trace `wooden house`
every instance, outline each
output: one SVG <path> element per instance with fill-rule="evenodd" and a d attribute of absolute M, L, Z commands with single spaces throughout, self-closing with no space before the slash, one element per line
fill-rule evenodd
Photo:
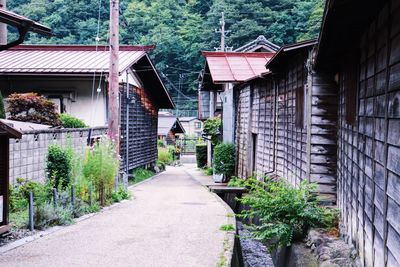
<path fill-rule="evenodd" d="M 235 93 L 234 86 L 252 77 L 257 76 L 266 71 L 263 65 L 266 63 L 259 59 L 255 59 L 257 53 L 262 53 L 258 56 L 267 60 L 280 48 L 261 35 L 256 39 L 236 49 L 232 52 L 203 52 L 206 62 L 205 66 L 200 76 L 199 107 L 199 118 L 203 120 L 213 116 L 221 115 L 223 123 L 223 141 L 233 143 L 235 132 L 235 110 L 234 95 Z M 224 73 L 219 73 L 221 69 Z M 232 72 L 229 70 L 232 66 Z"/>
<path fill-rule="evenodd" d="M 293 184 L 297 185 L 304 180 L 320 184 L 318 190 L 326 203 L 336 204 L 336 111 L 335 107 L 337 98 L 334 88 L 325 83 L 321 84 L 319 77 L 311 71 L 311 66 L 306 65 L 317 40 L 312 40 L 282 47 L 266 65 L 269 71 L 236 87 L 238 92 L 235 102 L 237 107 L 236 130 L 237 172 L 239 176 L 245 178 L 256 174 L 260 176 L 276 176 L 283 177 Z"/>
<path fill-rule="evenodd" d="M 185 136 L 186 134 L 189 138 L 200 137 L 201 137 L 203 132 L 203 122 L 196 117 L 179 117 L 179 120 L 185 132 Z"/>
<path fill-rule="evenodd" d="M 337 183 L 338 205 L 342 213 L 343 231 L 357 248 L 365 266 L 400 266 L 400 95 L 400 0 L 386 1 L 369 0 L 365 1 L 345 1 L 329 0 L 326 5 L 319 42 L 315 52 L 315 71 L 320 72 L 336 82 L 336 90 L 338 94 L 337 153 Z"/>
<path fill-rule="evenodd" d="M 304 180 L 319 183 L 318 190 L 326 204 L 337 204 L 341 212 L 341 232 L 347 241 L 355 246 L 359 252 L 363 266 L 400 266 L 400 139 L 399 135 L 400 127 L 400 1 L 346 1 L 328 0 L 326 5 L 319 39 L 283 47 L 267 64 L 268 73 L 238 85 L 240 89 L 236 99 L 238 111 L 236 123 L 237 169 L 239 176 L 246 177 L 255 172 L 260 175 L 280 176 L 295 185 Z"/>
<path fill-rule="evenodd" d="M 157 131 L 158 139 L 164 141 L 166 145 L 175 145 L 176 143 L 176 139 L 177 139 L 179 135 L 181 135 L 185 134 L 185 130 L 179 119 L 170 113 L 160 112 L 158 118 L 158 129 Z"/>
<path fill-rule="evenodd" d="M 235 85 L 239 84 L 258 76 L 267 71 L 265 64 L 276 54 L 272 52 L 203 52 L 203 55 L 206 59 L 206 65 L 203 74 L 201 84 L 201 89 L 200 93 L 205 91 L 209 92 L 210 106 L 209 110 L 214 111 L 217 96 L 222 99 L 222 113 L 223 135 L 223 141 L 226 142 L 233 143 L 235 132 L 235 124 L 236 108 L 234 100 L 236 92 Z"/>
<path fill-rule="evenodd" d="M 4 96 L 14 93 L 36 92 L 56 103 L 60 113 L 66 112 L 81 119 L 88 125 L 93 127 L 106 125 L 108 116 L 108 94 L 109 46 L 55 45 L 22 45 L 8 50 L 0 52 L 0 62 L 5 63 L 0 65 L 0 87 Z M 150 58 L 148 52 L 155 46 L 121 46 L 119 51 L 120 111 L 120 129 L 121 137 L 120 144 L 121 168 L 127 172 L 138 167 L 155 164 L 157 156 L 157 131 L 158 109 L 163 108 L 174 108 L 174 105 Z"/>

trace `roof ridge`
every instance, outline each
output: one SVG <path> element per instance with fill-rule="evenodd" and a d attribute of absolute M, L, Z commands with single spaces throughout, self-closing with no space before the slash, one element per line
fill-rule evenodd
<path fill-rule="evenodd" d="M 98 52 L 109 51 L 109 45 L 87 45 L 65 44 L 46 44 L 44 45 L 19 45 L 8 50 L 11 51 L 43 51 L 96 51 L 96 47 Z M 120 45 L 120 51 L 149 51 L 155 49 L 156 45 L 136 45 L 138 46 L 130 45 Z"/>

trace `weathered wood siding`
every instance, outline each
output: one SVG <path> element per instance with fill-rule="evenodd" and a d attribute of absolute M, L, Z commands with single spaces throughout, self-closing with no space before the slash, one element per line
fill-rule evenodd
<path fill-rule="evenodd" d="M 311 89 L 307 101 L 307 120 L 310 127 L 308 130 L 308 141 L 309 145 L 307 151 L 307 160 L 309 164 L 308 178 L 310 182 L 319 184 L 318 190 L 322 200 L 328 204 L 336 204 L 337 188 L 337 125 L 338 119 L 337 115 L 338 103 L 338 89 L 333 79 L 333 75 L 329 75 L 312 71 L 309 75 L 307 87 Z"/>
<path fill-rule="evenodd" d="M 158 109 L 148 94 L 144 89 L 133 86 L 129 86 L 129 95 L 127 98 L 126 85 L 121 86 L 121 133 L 122 137 L 121 142 L 121 149 L 120 153 L 122 158 L 121 168 L 125 170 L 130 170 L 147 165 L 154 164 L 157 158 L 157 135 Z M 128 122 L 128 131 L 126 131 L 126 126 Z M 128 115 L 127 114 L 127 109 L 129 110 Z"/>
<path fill-rule="evenodd" d="M 306 86 L 307 80 L 307 71 L 305 68 L 305 64 L 306 55 L 299 55 L 293 59 L 279 75 L 280 78 L 277 80 L 278 90 L 278 94 L 277 99 L 278 103 L 277 112 L 277 160 L 276 173 L 287 180 L 294 185 L 298 185 L 302 180 L 308 180 L 307 173 L 307 130 L 308 126 L 306 125 L 300 127 L 296 125 L 296 90 L 301 90 Z"/>
<path fill-rule="evenodd" d="M 358 77 L 355 89 L 351 88 L 346 80 L 350 76 L 345 67 L 340 70 L 340 99 L 338 141 L 338 204 L 342 212 L 343 222 L 349 236 L 356 245 L 362 258 L 363 262 L 366 266 L 400 266 L 400 136 L 400 8 L 399 1 L 393 1 L 391 7 L 385 7 L 365 31 L 359 44 L 355 44 L 355 49 L 359 52 L 360 58 L 353 64 L 358 66 Z M 347 112 L 345 107 L 349 107 L 349 90 L 356 90 L 358 94 L 356 106 L 358 106 L 354 124 L 349 124 L 346 119 Z"/>
<path fill-rule="evenodd" d="M 238 88 L 239 91 L 237 105 L 238 109 L 236 123 L 236 140 L 237 166 L 237 172 L 239 176 L 243 178 L 247 177 L 251 175 L 251 170 L 248 170 L 248 144 L 249 122 L 250 106 L 251 98 L 250 100 L 251 89 L 249 85 L 246 85 L 242 88 Z"/>
<path fill-rule="evenodd" d="M 309 73 L 305 66 L 308 55 L 308 51 L 303 51 L 291 60 L 278 74 L 277 78 L 256 79 L 245 85 L 235 88 L 239 91 L 237 103 L 238 110 L 236 126 L 237 156 L 238 175 L 243 178 L 253 175 L 253 171 L 259 175 L 277 175 L 286 179 L 294 185 L 298 185 L 301 181 L 306 180 L 320 184 L 318 191 L 329 204 L 336 204 L 336 157 L 337 89 L 333 81 L 327 82 L 321 74 Z"/>

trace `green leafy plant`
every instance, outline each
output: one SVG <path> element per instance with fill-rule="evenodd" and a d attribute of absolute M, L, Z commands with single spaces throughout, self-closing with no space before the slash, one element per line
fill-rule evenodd
<path fill-rule="evenodd" d="M 215 118 L 210 118 L 205 121 L 204 124 L 204 130 L 203 130 L 206 135 L 211 136 L 211 141 L 214 146 L 219 144 L 221 141 L 221 132 L 222 122 L 221 118 L 217 117 L 213 117 Z"/>
<path fill-rule="evenodd" d="M 205 168 L 204 171 L 205 174 L 209 176 L 212 175 L 213 175 L 213 168 Z"/>
<path fill-rule="evenodd" d="M 54 103 L 39 95 L 35 93 L 26 93 L 22 94 L 12 93 L 7 99 L 8 106 L 7 110 L 10 114 L 9 119 L 13 120 L 29 122 L 45 124 L 55 126 L 61 125 L 61 121 L 58 112 L 56 111 L 56 107 Z"/>
<path fill-rule="evenodd" d="M 114 203 L 115 202 L 119 202 L 123 200 L 129 199 L 130 197 L 130 192 L 127 190 L 122 186 L 121 186 L 117 188 L 119 189 L 113 191 L 111 196 Z"/>
<path fill-rule="evenodd" d="M 86 128 L 87 126 L 82 120 L 75 117 L 71 115 L 66 113 L 63 113 L 59 115 L 62 122 L 63 127 L 66 128 Z"/>
<path fill-rule="evenodd" d="M 235 229 L 234 225 L 230 224 L 224 224 L 226 225 L 222 225 L 220 228 L 221 231 L 235 231 Z"/>
<path fill-rule="evenodd" d="M 241 179 L 237 177 L 233 176 L 229 181 L 227 185 L 230 187 L 241 187 L 245 186 L 246 182 L 244 179 Z"/>
<path fill-rule="evenodd" d="M 138 168 L 133 171 L 133 178 L 134 176 L 133 184 L 135 184 L 143 181 L 153 176 L 154 176 L 155 173 L 153 171 L 146 169 L 142 168 Z"/>
<path fill-rule="evenodd" d="M 157 142 L 157 146 L 163 148 L 165 147 L 165 144 L 163 140 L 158 139 Z"/>
<path fill-rule="evenodd" d="M 71 155 L 69 151 L 56 144 L 53 144 L 48 147 L 47 164 L 46 168 L 47 174 L 48 179 L 51 180 L 56 188 L 63 188 L 67 187 L 70 183 L 71 179 Z"/>
<path fill-rule="evenodd" d="M 259 218 L 260 225 L 250 225 L 249 227 L 255 238 L 264 241 L 268 241 L 272 244 L 271 248 L 278 246 L 287 246 L 291 245 L 293 241 L 304 237 L 307 231 L 311 227 L 328 227 L 330 222 L 326 220 L 326 216 L 330 211 L 326 208 L 319 206 L 319 200 L 315 195 L 316 185 L 305 182 L 302 182 L 297 189 L 285 181 L 281 180 L 275 181 L 267 178 L 264 183 L 253 178 L 249 178 L 245 183 L 250 192 L 244 196 L 239 200 L 243 205 L 250 208 L 244 211 L 239 215 L 243 218 L 248 219 Z"/>
<path fill-rule="evenodd" d="M 197 166 L 198 168 L 202 168 L 206 166 L 207 164 L 207 144 L 197 144 L 196 147 L 196 158 Z"/>
<path fill-rule="evenodd" d="M 169 165 L 173 163 L 174 160 L 173 151 L 171 151 L 171 149 L 163 147 L 158 147 L 158 161 L 164 163 L 165 165 Z"/>
<path fill-rule="evenodd" d="M 111 140 L 108 138 L 103 138 L 95 144 L 93 148 L 87 150 L 86 157 L 83 168 L 83 174 L 93 185 L 98 194 L 98 197 L 102 206 L 106 205 L 106 199 L 111 195 L 114 184 L 115 178 L 118 173 L 119 167 L 118 155 L 116 154 L 115 147 Z"/>
<path fill-rule="evenodd" d="M 11 212 L 23 210 L 27 208 L 28 206 L 29 192 L 32 192 L 33 194 L 36 205 L 41 205 L 47 202 L 50 198 L 52 188 L 52 184 L 48 183 L 44 184 L 32 181 L 29 181 L 21 178 L 17 178 L 17 184 L 10 186 L 10 210 Z"/>
<path fill-rule="evenodd" d="M 0 119 L 5 119 L 6 117 L 5 109 L 4 105 L 4 101 L 1 91 L 0 92 Z"/>
<path fill-rule="evenodd" d="M 224 144 L 220 144 L 215 147 L 214 150 L 214 172 L 218 174 L 224 174 L 227 179 L 229 179 L 233 174 L 234 176 L 235 166 L 235 148 L 233 144 L 229 144 L 225 143 Z"/>

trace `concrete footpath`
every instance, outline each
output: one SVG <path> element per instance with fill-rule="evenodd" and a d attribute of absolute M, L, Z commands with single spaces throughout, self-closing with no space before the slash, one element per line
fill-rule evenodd
<path fill-rule="evenodd" d="M 131 188 L 134 198 L 85 220 L 38 239 L 0 255 L 0 266 L 138 266 L 142 267 L 151 266 L 181 266 L 212 267 L 217 265 L 221 260 L 222 253 L 227 250 L 227 233 L 220 230 L 220 226 L 232 222 L 232 218 L 227 215 L 230 211 L 212 194 L 193 178 L 198 174 L 193 166 L 188 167 L 171 167 L 165 172 L 151 180 Z"/>

